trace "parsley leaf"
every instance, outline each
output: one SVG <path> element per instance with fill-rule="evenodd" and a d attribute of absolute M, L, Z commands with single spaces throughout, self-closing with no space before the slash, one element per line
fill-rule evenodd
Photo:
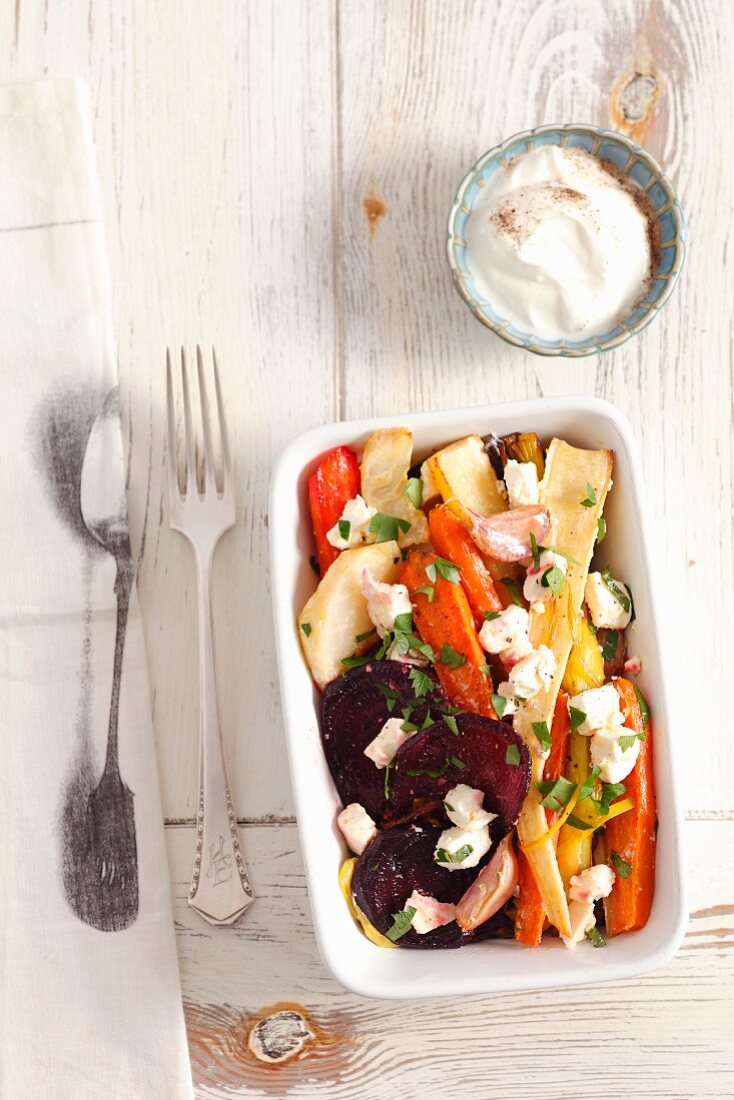
<path fill-rule="evenodd" d="M 613 800 L 626 792 L 626 786 L 622 783 L 604 783 L 602 787 L 602 794 L 599 800 L 592 800 L 600 815 L 605 816 L 609 813 L 610 807 Z"/>
<path fill-rule="evenodd" d="M 444 723 L 449 729 L 454 736 L 458 736 L 459 732 L 456 718 L 448 714 L 444 714 L 442 719 Z"/>
<path fill-rule="evenodd" d="M 424 720 L 421 726 L 421 730 L 425 729 L 434 724 L 434 720 L 431 713 L 430 708 L 426 713 Z"/>
<path fill-rule="evenodd" d="M 391 763 L 388 763 L 385 768 L 384 783 L 383 791 L 385 800 L 389 800 L 390 787 L 390 783 Z"/>
<path fill-rule="evenodd" d="M 338 529 L 340 537 L 345 541 L 349 540 L 351 528 L 351 521 L 340 519 L 338 521 Z"/>
<path fill-rule="evenodd" d="M 587 497 L 579 502 L 584 507 L 591 507 L 597 503 L 597 496 L 594 487 L 589 483 L 587 483 Z"/>
<path fill-rule="evenodd" d="M 645 698 L 639 688 L 635 684 L 634 688 L 638 703 L 640 707 L 643 725 L 643 729 L 646 730 L 650 720 L 650 708 Z"/>
<path fill-rule="evenodd" d="M 440 663 L 453 670 L 463 666 L 466 662 L 466 657 L 460 654 L 448 644 L 443 644 L 439 658 Z"/>
<path fill-rule="evenodd" d="M 533 566 L 536 571 L 540 568 L 540 552 L 535 534 L 530 532 L 531 551 L 533 562 Z"/>
<path fill-rule="evenodd" d="M 435 561 L 432 563 L 435 567 L 437 574 L 448 582 L 455 584 L 460 584 L 460 572 L 457 566 L 448 560 L 441 557 L 436 557 Z"/>
<path fill-rule="evenodd" d="M 577 730 L 587 717 L 585 712 L 573 706 L 569 706 L 569 715 L 571 732 Z"/>
<path fill-rule="evenodd" d="M 566 578 L 564 572 L 557 566 L 553 566 L 544 572 L 541 578 L 541 586 L 549 588 L 554 596 L 558 596 L 562 591 L 564 587 Z"/>
<path fill-rule="evenodd" d="M 417 589 L 417 593 L 424 594 L 427 598 L 429 603 L 433 603 L 435 599 L 435 588 L 431 585 L 427 585 Z"/>
<path fill-rule="evenodd" d="M 451 764 L 455 767 L 461 770 L 465 769 L 467 765 L 459 758 L 455 756 L 451 756 L 449 759 Z"/>
<path fill-rule="evenodd" d="M 401 730 L 408 732 L 416 732 L 419 728 L 417 725 L 406 718 L 401 725 Z"/>
<path fill-rule="evenodd" d="M 406 488 L 406 493 L 409 499 L 415 508 L 421 507 L 423 496 L 423 485 L 421 479 L 415 477 L 407 479 Z"/>
<path fill-rule="evenodd" d="M 571 813 L 566 819 L 565 824 L 578 830 L 585 831 L 591 830 L 594 827 Z"/>
<path fill-rule="evenodd" d="M 492 621 L 500 617 L 501 617 L 501 612 L 495 611 L 484 611 L 483 614 L 483 618 L 488 621 Z"/>
<path fill-rule="evenodd" d="M 619 736 L 619 746 L 621 751 L 624 752 L 630 749 L 634 745 L 637 740 L 637 735 L 634 733 L 627 735 L 627 734 Z"/>
<path fill-rule="evenodd" d="M 416 698 L 421 698 L 429 693 L 433 687 L 433 681 L 424 671 L 419 668 L 413 668 L 409 673 L 409 678 Z"/>
<path fill-rule="evenodd" d="M 399 531 L 406 532 L 410 529 L 411 525 L 408 521 L 378 512 L 370 519 L 369 532 L 374 535 L 376 543 L 397 540 Z"/>
<path fill-rule="evenodd" d="M 392 712 L 399 697 L 399 693 L 386 685 L 378 682 L 374 685 L 378 691 L 387 701 L 387 706 L 388 712 Z"/>
<path fill-rule="evenodd" d="M 513 744 L 508 745 L 506 752 L 505 760 L 505 764 L 517 766 L 520 764 L 521 758 L 520 750 L 518 745 L 513 743 Z"/>
<path fill-rule="evenodd" d="M 496 693 L 491 693 L 491 700 L 498 717 L 501 719 L 505 712 L 508 701 L 505 697 Z"/>
<path fill-rule="evenodd" d="M 630 612 L 632 607 L 630 597 L 617 583 L 612 576 L 608 566 L 601 573 L 601 579 L 605 586 L 625 612 Z"/>
<path fill-rule="evenodd" d="M 499 580 L 507 589 L 513 603 L 522 608 L 522 599 L 521 599 L 517 583 L 513 578 L 508 577 L 504 577 Z"/>
<path fill-rule="evenodd" d="M 563 558 L 570 563 L 579 566 L 580 562 L 567 553 L 553 546 L 547 545 L 541 545 L 538 549 L 548 551 L 557 555 Z"/>
<path fill-rule="evenodd" d="M 613 661 L 617 653 L 618 643 L 618 632 L 614 630 L 608 630 L 602 649 L 603 661 L 608 662 Z"/>
<path fill-rule="evenodd" d="M 305 636 L 309 637 L 312 631 L 312 627 L 310 623 L 305 622 L 301 624 L 301 628 Z"/>
<path fill-rule="evenodd" d="M 352 669 L 366 664 L 373 658 L 369 655 L 365 655 L 361 656 L 352 656 L 341 659 L 341 664 L 347 669 Z"/>
<path fill-rule="evenodd" d="M 405 910 L 392 914 L 393 923 L 386 933 L 387 938 L 395 942 L 407 933 L 410 929 L 412 925 L 412 920 L 417 911 L 415 907 L 410 906 Z"/>
<path fill-rule="evenodd" d="M 547 724 L 544 720 L 543 722 L 536 722 L 532 723 L 532 729 L 543 750 L 546 751 L 550 749 L 551 745 L 551 736 Z"/>
<path fill-rule="evenodd" d="M 600 775 L 600 767 L 595 765 L 587 777 L 582 783 L 579 789 L 578 800 L 579 802 L 590 796 L 593 793 L 594 787 Z"/>
<path fill-rule="evenodd" d="M 599 545 L 605 538 L 607 530 L 606 520 L 601 516 L 597 521 L 597 530 L 596 545 Z"/>
<path fill-rule="evenodd" d="M 355 637 L 355 642 L 360 643 L 366 640 L 372 636 L 376 633 L 376 628 L 373 628 Z"/>
<path fill-rule="evenodd" d="M 449 853 L 446 849 L 440 848 L 436 849 L 434 857 L 435 862 L 444 863 L 460 863 L 469 857 L 474 850 L 472 844 L 465 844 L 458 849 L 453 853 Z"/>
<path fill-rule="evenodd" d="M 611 860 L 617 874 L 624 879 L 628 878 L 632 872 L 632 865 L 623 859 L 621 855 L 613 849 L 611 855 Z"/>
<path fill-rule="evenodd" d="M 596 927 L 593 927 L 586 932 L 586 937 L 591 941 L 593 948 L 601 948 L 606 946 L 606 942 L 604 938 Z"/>
<path fill-rule="evenodd" d="M 487 664 L 483 664 L 478 666 L 478 670 L 486 676 L 491 676 L 491 667 Z"/>
<path fill-rule="evenodd" d="M 540 804 L 558 814 L 566 807 L 576 789 L 576 785 L 568 779 L 561 777 L 554 782 L 537 784 L 538 788 L 545 796 Z"/>

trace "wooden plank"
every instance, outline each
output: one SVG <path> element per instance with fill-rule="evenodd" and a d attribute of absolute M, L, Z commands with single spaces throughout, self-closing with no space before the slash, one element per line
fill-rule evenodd
<path fill-rule="evenodd" d="M 734 295 L 731 219 L 722 214 L 734 205 L 734 178 L 721 151 L 721 135 L 734 133 L 731 57 L 734 51 L 734 6 L 722 0 L 704 6 L 694 0 L 609 5 L 525 0 L 509 4 L 392 0 L 374 4 L 347 0 L 339 5 L 341 97 L 340 297 L 345 417 L 444 408 L 553 393 L 588 392 L 610 399 L 627 413 L 642 445 L 649 495 L 649 522 L 657 537 L 661 570 L 668 570 L 675 640 L 712 689 L 696 692 L 696 733 L 682 745 L 686 805 L 693 810 L 732 806 L 729 777 L 734 767 L 734 742 L 719 735 L 720 716 L 734 707 L 734 640 L 720 625 L 734 618 L 733 491 L 730 304 Z M 675 180 L 689 215 L 693 243 L 681 283 L 663 315 L 638 337 L 614 352 L 578 362 L 546 361 L 503 344 L 475 321 L 451 286 L 444 244 L 446 216 L 460 179 L 479 155 L 509 134 L 534 125 L 570 120 L 624 127 L 661 159 Z"/>
<path fill-rule="evenodd" d="M 371 1001 L 348 994 L 331 979 L 318 958 L 310 920 L 296 831 L 293 826 L 249 826 L 241 832 L 257 900 L 241 923 L 229 929 L 210 928 L 185 904 L 194 829 L 183 827 L 167 829 L 182 976 L 195 1084 L 199 1098 L 258 1094 L 374 1100 L 378 1079 L 380 1097 L 432 1097 L 438 1071 L 445 1100 L 504 1100 L 508 1095 L 566 1100 L 583 1044 L 584 1065 L 603 1064 L 605 1097 L 725 1097 L 734 1091 L 734 1054 L 730 1032 L 730 1008 L 734 991 L 734 873 L 727 862 L 712 862 L 711 851 L 727 851 L 734 840 L 734 822 L 697 821 L 687 823 L 691 918 L 683 948 L 672 964 L 642 979 L 597 988 L 409 1003 Z M 281 1001 L 307 1013 L 319 1036 L 301 1060 L 267 1068 L 248 1051 L 247 1038 L 254 1023 Z M 573 1090 L 583 1096 L 583 1083 Z"/>
<path fill-rule="evenodd" d="M 113 276 L 123 411 L 127 432 L 132 536 L 140 558 L 138 582 L 147 640 L 165 816 L 193 818 L 197 794 L 198 725 L 194 566 L 189 548 L 168 530 L 163 441 L 165 347 L 216 345 L 237 461 L 237 527 L 223 539 L 215 561 L 214 610 L 221 715 L 239 815 L 254 818 L 291 813 L 271 627 L 268 583 L 267 497 L 272 460 L 293 435 L 335 416 L 332 214 L 334 172 L 332 162 L 333 6 L 331 0 L 242 5 L 234 1 L 211 6 L 169 1 L 142 6 L 109 2 L 81 5 L 49 0 L 44 13 L 35 5 L 4 6 L 0 58 L 4 75 L 28 77 L 46 72 L 84 72 L 91 82 L 97 146 Z"/>

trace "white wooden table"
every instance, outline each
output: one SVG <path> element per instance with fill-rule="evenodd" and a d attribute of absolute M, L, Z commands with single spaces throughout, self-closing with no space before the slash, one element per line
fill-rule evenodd
<path fill-rule="evenodd" d="M 721 1097 L 734 1095 L 734 918 L 733 677 L 734 646 L 732 401 L 734 2 L 690 0 L 485 0 L 257 0 L 223 3 L 5 0 L 0 7 L 0 76 L 4 79 L 85 73 L 90 80 L 109 239 L 129 465 L 129 493 L 153 688 L 154 711 L 194 1076 L 199 1097 L 257 1095 L 364 1098 L 647 1097 Z M 270 621 L 267 561 L 267 487 L 272 458 L 293 435 L 326 420 L 573 391 L 603 395 L 624 409 L 642 439 L 654 528 L 679 615 L 676 636 L 692 678 L 679 703 L 691 715 L 682 755 L 692 911 L 688 934 L 677 960 L 644 980 L 604 988 L 445 1003 L 383 1004 L 353 997 L 334 984 L 318 960 L 311 927 L 285 760 Z M 508 134 L 531 125 L 568 120 L 613 124 L 639 138 L 668 167 L 686 206 L 692 244 L 681 284 L 661 319 L 618 351 L 580 363 L 546 362 L 505 346 L 476 323 L 452 290 L 444 256 L 444 220 L 456 185 L 476 156 Z M 197 755 L 193 561 L 180 539 L 168 533 L 163 476 L 164 348 L 198 340 L 216 345 L 236 436 L 239 508 L 237 528 L 220 546 L 214 592 L 221 707 L 245 848 L 259 902 L 235 929 L 211 930 L 184 902 L 192 854 Z M 320 1036 L 307 1058 L 273 1071 L 247 1054 L 246 1038 L 253 1019 L 282 1000 L 306 1007 Z"/>

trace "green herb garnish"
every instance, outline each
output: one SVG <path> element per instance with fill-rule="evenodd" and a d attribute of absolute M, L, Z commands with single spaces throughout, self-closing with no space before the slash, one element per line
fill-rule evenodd
<path fill-rule="evenodd" d="M 566 578 L 564 572 L 557 566 L 553 566 L 544 572 L 541 578 L 541 586 L 549 588 L 554 597 L 559 595 L 562 591 L 564 587 Z"/>
<path fill-rule="evenodd" d="M 340 519 L 338 521 L 338 528 L 339 534 L 342 540 L 347 541 L 349 540 L 351 528 L 351 521 Z"/>
<path fill-rule="evenodd" d="M 455 853 L 449 853 L 446 849 L 440 848 L 437 849 L 434 857 L 435 862 L 444 863 L 459 863 L 468 858 L 474 850 L 472 844 L 466 844 L 457 849 Z"/>
<path fill-rule="evenodd" d="M 541 805 L 554 812 L 559 813 L 565 808 L 576 790 L 576 785 L 561 776 L 557 781 L 538 782 L 537 787 L 544 796 Z"/>
<path fill-rule="evenodd" d="M 416 698 L 421 698 L 428 694 L 433 688 L 433 681 L 424 671 L 418 668 L 413 668 L 409 673 L 409 678 Z"/>
<path fill-rule="evenodd" d="M 597 521 L 597 530 L 596 545 L 599 545 L 605 538 L 607 531 L 606 521 L 603 517 L 599 517 Z"/>
<path fill-rule="evenodd" d="M 390 776 L 392 764 L 388 763 L 385 768 L 384 783 L 383 788 L 385 801 L 389 799 L 390 785 Z"/>
<path fill-rule="evenodd" d="M 406 732 L 416 732 L 419 728 L 417 725 L 406 718 L 401 725 L 401 729 Z"/>
<path fill-rule="evenodd" d="M 625 793 L 627 789 L 623 783 L 612 784 L 604 783 L 602 787 L 602 794 L 599 800 L 591 799 L 597 809 L 597 812 L 602 816 L 606 816 L 609 812 L 612 801 L 617 797 Z"/>
<path fill-rule="evenodd" d="M 605 586 L 612 595 L 616 601 L 626 613 L 631 611 L 631 599 L 617 583 L 611 575 L 609 566 L 601 572 L 601 579 Z"/>
<path fill-rule="evenodd" d="M 513 603 L 522 608 L 522 599 L 521 599 L 517 583 L 513 578 L 508 577 L 504 577 L 499 580 L 507 589 Z"/>
<path fill-rule="evenodd" d="M 600 767 L 595 764 L 591 771 L 587 777 L 582 783 L 579 789 L 578 800 L 579 802 L 587 798 L 593 793 L 594 787 L 599 778 L 600 772 Z"/>
<path fill-rule="evenodd" d="M 503 717 L 509 701 L 503 696 L 493 692 L 491 695 L 492 704 L 500 720 Z"/>
<path fill-rule="evenodd" d="M 377 512 L 370 521 L 369 528 L 370 533 L 374 535 L 377 543 L 397 540 L 399 531 L 406 532 L 410 529 L 411 525 L 408 521 L 379 512 Z"/>
<path fill-rule="evenodd" d="M 588 938 L 594 948 L 601 948 L 606 946 L 606 942 L 604 938 L 596 927 L 593 927 L 586 932 L 586 938 Z"/>
<path fill-rule="evenodd" d="M 395 942 L 407 933 L 410 929 L 412 925 L 412 920 L 417 911 L 415 907 L 410 906 L 405 910 L 392 914 L 394 923 L 386 933 L 387 938 Z"/>
<path fill-rule="evenodd" d="M 355 637 L 355 642 L 359 644 L 360 643 L 365 641 L 369 638 L 376 634 L 376 628 L 373 628 Z"/>
<path fill-rule="evenodd" d="M 423 497 L 423 486 L 421 478 L 409 478 L 406 483 L 406 494 L 415 508 L 420 508 Z"/>
<path fill-rule="evenodd" d="M 611 860 L 617 874 L 624 879 L 628 878 L 632 872 L 632 865 L 623 859 L 621 855 L 613 849 L 611 855 Z"/>
<path fill-rule="evenodd" d="M 443 644 L 439 659 L 440 663 L 453 670 L 463 666 L 466 662 L 466 657 L 460 654 L 448 644 Z"/>
<path fill-rule="evenodd" d="M 569 715 L 571 732 L 575 732 L 586 719 L 586 713 L 578 708 L 569 705 Z"/>
<path fill-rule="evenodd" d="M 347 669 L 352 669 L 367 664 L 372 659 L 370 655 L 365 655 L 361 656 L 356 655 L 341 659 L 341 664 Z"/>
<path fill-rule="evenodd" d="M 514 744 L 509 744 L 506 751 L 505 762 L 507 764 L 516 766 L 520 764 L 521 756 L 518 745 Z"/>
<path fill-rule="evenodd" d="M 614 630 L 609 630 L 605 638 L 604 644 L 602 648 L 602 654 L 604 662 L 609 662 L 613 660 L 617 652 L 618 644 L 618 632 Z"/>
<path fill-rule="evenodd" d="M 594 487 L 589 483 L 587 483 L 587 497 L 579 502 L 584 507 L 591 507 L 597 503 L 597 496 Z"/>
<path fill-rule="evenodd" d="M 433 585 L 427 585 L 417 589 L 417 593 L 424 594 L 427 598 L 429 603 L 433 603 L 435 599 L 435 589 Z"/>
<path fill-rule="evenodd" d="M 578 830 L 586 831 L 590 830 L 594 827 L 572 814 L 570 814 L 566 819 L 565 824 L 570 826 Z"/>
<path fill-rule="evenodd" d="M 535 534 L 530 532 L 531 552 L 535 571 L 539 570 L 540 566 L 540 551 Z"/>
<path fill-rule="evenodd" d="M 500 617 L 501 617 L 501 612 L 493 611 L 484 611 L 483 614 L 483 618 L 488 621 L 492 621 Z"/>
<path fill-rule="evenodd" d="M 633 685 L 640 709 L 643 725 L 643 729 L 646 730 L 650 720 L 650 708 L 645 698 L 637 685 Z"/>
<path fill-rule="evenodd" d="M 386 699 L 388 712 L 392 712 L 399 697 L 399 693 L 386 685 L 378 682 L 375 686 L 379 693 Z"/>
<path fill-rule="evenodd" d="M 430 708 L 426 713 L 424 720 L 421 726 L 421 730 L 425 729 L 434 724 L 434 720 L 431 713 Z"/>
<path fill-rule="evenodd" d="M 444 714 L 442 719 L 444 723 L 455 737 L 459 735 L 459 731 L 456 718 L 449 714 Z"/>
<path fill-rule="evenodd" d="M 532 730 L 544 751 L 550 750 L 551 744 L 551 738 L 547 723 L 544 721 L 542 722 L 536 722 L 532 723 Z"/>
<path fill-rule="evenodd" d="M 486 676 L 491 676 L 491 667 L 487 664 L 483 664 L 478 666 L 478 670 Z"/>
<path fill-rule="evenodd" d="M 627 735 L 627 734 L 619 736 L 619 746 L 621 751 L 624 752 L 630 749 L 634 745 L 637 740 L 637 735 L 634 733 Z"/>
<path fill-rule="evenodd" d="M 301 628 L 305 636 L 309 637 L 312 631 L 312 627 L 310 623 L 305 622 L 301 624 Z"/>
<path fill-rule="evenodd" d="M 446 559 L 439 556 L 434 559 L 426 568 L 426 573 L 431 582 L 435 582 L 437 575 L 451 583 L 456 584 L 460 584 L 460 572 L 457 566 Z"/>

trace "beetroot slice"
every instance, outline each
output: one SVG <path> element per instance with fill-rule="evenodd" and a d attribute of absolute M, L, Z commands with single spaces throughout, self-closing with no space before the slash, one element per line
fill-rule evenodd
<path fill-rule="evenodd" d="M 477 876 L 489 855 L 474 869 L 449 871 L 435 862 L 433 856 L 441 830 L 409 825 L 379 832 L 366 848 L 357 863 L 352 882 L 353 897 L 357 906 L 381 933 L 386 934 L 393 924 L 393 914 L 402 910 L 414 889 L 439 901 L 456 904 Z M 490 935 L 497 935 L 508 919 L 501 912 L 473 932 L 462 932 L 455 921 L 421 935 L 412 928 L 396 941 L 399 947 L 422 948 L 442 948 L 459 947 Z"/>
<path fill-rule="evenodd" d="M 403 718 L 404 708 L 411 708 L 408 719 L 420 728 L 431 708 L 437 717 L 440 708 L 449 705 L 438 687 L 433 670 L 421 670 L 435 687 L 417 703 L 414 687 L 410 677 L 411 668 L 397 661 L 372 661 L 327 684 L 324 690 L 322 706 L 322 742 L 327 761 L 343 805 L 358 801 L 379 825 L 385 811 L 385 770 L 377 768 L 373 761 L 364 755 L 364 750 L 379 733 L 386 721 L 392 717 Z"/>
<path fill-rule="evenodd" d="M 383 823 L 388 827 L 413 815 L 415 800 L 441 801 L 452 786 L 461 783 L 484 791 L 484 809 L 497 814 L 497 820 L 492 823 L 491 832 L 496 842 L 515 825 L 530 784 L 531 768 L 530 754 L 521 737 L 506 723 L 469 713 L 456 716 L 457 736 L 442 719 L 404 743 L 395 757 L 388 808 Z M 520 757 L 517 765 L 506 762 L 509 746 L 515 746 L 510 756 Z"/>

